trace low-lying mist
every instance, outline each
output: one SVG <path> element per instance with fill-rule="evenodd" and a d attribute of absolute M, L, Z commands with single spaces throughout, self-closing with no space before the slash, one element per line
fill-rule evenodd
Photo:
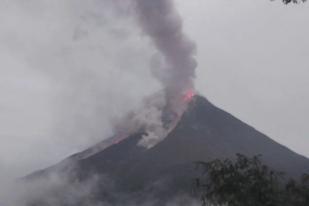
<path fill-rule="evenodd" d="M 134 17 L 131 2 L 100 0 L 80 1 L 42 1 L 34 0 L 26 2 L 18 1 L 3 2 L 0 8 L 2 17 L 0 21 L 0 41 L 2 45 L 0 49 L 1 57 L 5 57 L 1 64 L 3 71 L 0 78 L 4 84 L 1 100 L 11 102 L 6 114 L 0 119 L 2 126 L 1 136 L 5 139 L 0 148 L 0 167 L 2 171 L 0 179 L 15 178 L 52 164 L 68 155 L 86 148 L 113 134 L 113 125 L 125 116 L 127 112 L 139 107 L 144 97 L 161 88 L 160 84 L 153 78 L 149 68 L 149 62 L 153 53 L 154 49 L 146 36 L 142 35 Z"/>
<path fill-rule="evenodd" d="M 47 177 L 33 181 L 25 181 L 19 178 L 33 171 L 50 165 L 71 154 L 113 135 L 116 126 L 131 111 L 141 107 L 146 97 L 162 89 L 172 107 L 176 108 L 173 95 L 179 99 L 186 90 L 193 87 L 194 68 L 196 64 L 193 58 L 194 46 L 182 33 L 181 20 L 170 1 L 159 1 L 154 4 L 150 1 L 110 1 L 106 0 L 76 1 L 43 1 L 33 0 L 27 3 L 19 0 L 4 3 L 0 9 L 3 16 L 0 28 L 1 33 L 0 42 L 4 45 L 0 52 L 7 59 L 2 64 L 5 69 L 3 78 L 8 80 L 14 86 L 4 94 L 2 98 L 14 98 L 14 108 L 24 107 L 27 112 L 22 115 L 17 111 L 10 115 L 12 121 L 16 120 L 24 128 L 16 132 L 17 124 L 8 125 L 7 131 L 2 134 L 6 138 L 5 146 L 10 145 L 10 150 L 1 149 L 0 167 L 5 170 L 0 176 L 1 186 L 0 203 L 15 206 L 40 203 L 40 198 L 44 197 L 44 204 L 56 206 L 66 204 L 106 205 L 90 199 L 98 184 L 105 184 L 111 189 L 112 180 L 94 175 L 90 180 L 82 183 L 69 172 L 64 174 L 56 172 Z M 161 123 L 160 110 L 149 110 L 153 118 L 138 117 L 149 122 L 148 133 L 139 144 L 149 148 L 162 139 L 166 132 Z M 160 54 L 160 71 L 156 71 L 152 63 Z M 15 141 L 21 136 L 25 144 L 13 145 Z M 147 12 L 152 6 L 163 15 Z M 152 205 L 154 200 L 147 200 L 143 205 Z M 135 205 L 134 200 L 126 200 L 128 204 Z M 161 29 L 167 29 L 166 33 L 156 33 Z M 32 150 L 39 141 L 40 148 Z M 153 24 L 155 31 L 150 28 L 148 24 Z M 23 88 L 27 92 L 19 96 Z M 181 77 L 176 75 L 178 67 Z M 19 155 L 22 158 L 12 158 Z M 153 78 L 154 73 L 157 79 Z"/>

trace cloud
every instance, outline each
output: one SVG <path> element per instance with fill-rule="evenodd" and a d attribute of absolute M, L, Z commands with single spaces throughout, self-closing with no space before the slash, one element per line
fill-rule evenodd
<path fill-rule="evenodd" d="M 113 134 L 113 124 L 115 119 L 120 119 L 129 111 L 138 107 L 145 96 L 160 88 L 159 83 L 153 79 L 149 67 L 149 62 L 154 49 L 148 39 L 143 36 L 133 17 L 130 2 L 89 0 L 47 1 L 31 0 L 27 2 L 17 0 L 4 2 L 1 6 L 0 35 L 1 81 L 2 85 L 1 90 L 0 110 L 2 115 L 0 119 L 1 127 L 0 165 L 9 174 L 16 177 L 21 176 L 35 169 L 45 167 L 58 161 L 70 154 L 81 150 Z"/>

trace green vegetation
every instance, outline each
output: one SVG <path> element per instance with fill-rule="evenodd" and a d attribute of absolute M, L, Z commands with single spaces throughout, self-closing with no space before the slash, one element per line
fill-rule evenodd
<path fill-rule="evenodd" d="M 236 206 L 309 206 L 309 175 L 304 175 L 298 182 L 292 179 L 286 180 L 283 173 L 272 170 L 261 162 L 260 156 L 256 156 L 249 158 L 241 154 L 237 154 L 237 159 L 234 161 L 228 159 L 224 160 L 216 160 L 208 163 L 202 162 L 197 163 L 198 167 L 202 169 L 202 176 L 196 180 L 198 191 L 204 206 L 212 205 L 213 206 L 219 205 Z"/>

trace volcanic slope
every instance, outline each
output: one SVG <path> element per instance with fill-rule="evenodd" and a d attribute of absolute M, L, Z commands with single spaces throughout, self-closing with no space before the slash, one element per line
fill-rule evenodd
<path fill-rule="evenodd" d="M 102 150 L 92 149 L 97 152 L 89 153 L 89 150 L 78 154 L 71 157 L 67 160 L 46 170 L 40 171 L 31 175 L 32 178 L 48 173 L 60 167 L 64 167 L 69 162 L 74 162 L 74 174 L 76 174 L 81 182 L 95 174 L 107 177 L 113 181 L 113 193 L 118 194 L 124 194 L 131 197 L 134 196 L 142 199 L 149 195 L 159 197 L 160 201 L 165 201 L 175 194 L 191 192 L 193 181 L 193 178 L 198 174 L 194 167 L 194 161 L 209 161 L 220 158 L 234 158 L 236 153 L 239 153 L 250 156 L 260 154 L 262 155 L 262 160 L 271 167 L 277 170 L 282 171 L 292 176 L 298 176 L 305 172 L 309 173 L 309 159 L 297 154 L 286 147 L 279 144 L 263 134 L 224 111 L 216 107 L 205 98 L 200 96 L 195 96 L 189 105 L 175 129 L 162 141 L 155 146 L 149 149 L 144 148 L 137 145 L 139 141 L 144 133 L 142 131 L 132 135 L 116 144 L 112 144 L 106 141 L 100 144 L 109 144 L 104 146 Z M 119 195 L 114 196 L 105 191 L 111 190 L 101 184 L 98 194 L 98 199 L 106 200 L 107 199 L 112 202 L 117 202 Z"/>

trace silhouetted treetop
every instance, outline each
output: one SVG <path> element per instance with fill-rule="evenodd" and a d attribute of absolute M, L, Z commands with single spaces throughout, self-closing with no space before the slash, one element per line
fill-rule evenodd
<path fill-rule="evenodd" d="M 256 156 L 249 158 L 238 153 L 236 160 L 224 159 L 226 160 L 216 160 L 209 162 L 199 162 L 198 164 L 202 169 L 202 176 L 196 180 L 197 187 L 204 206 L 213 205 L 244 206 L 309 206 L 309 176 L 304 174 L 301 179 L 297 181 L 293 179 L 285 180 L 283 172 L 274 171 L 266 165 L 261 162 L 260 156 Z"/>
<path fill-rule="evenodd" d="M 308 0 L 283 0 L 283 3 L 287 4 L 292 3 L 296 3 L 305 2 Z"/>

